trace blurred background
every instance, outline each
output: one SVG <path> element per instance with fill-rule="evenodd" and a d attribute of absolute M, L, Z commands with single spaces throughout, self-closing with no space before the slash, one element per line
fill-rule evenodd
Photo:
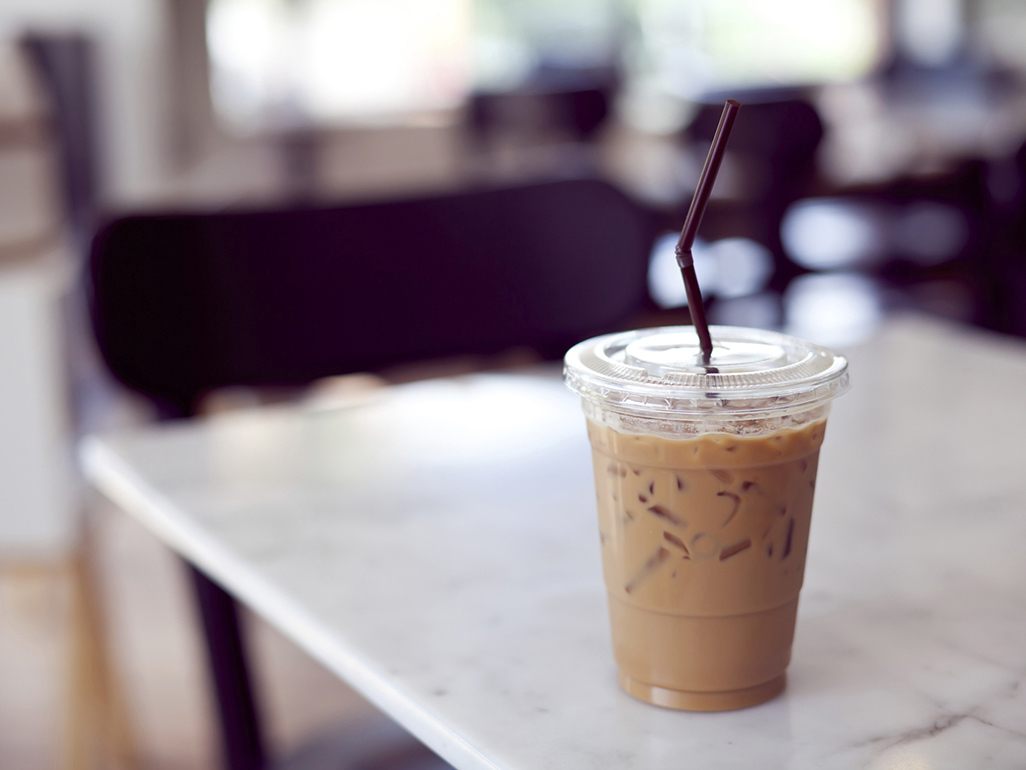
<path fill-rule="evenodd" d="M 921 312 L 1019 337 L 1026 333 L 1026 4 L 1016 0 L 219 0 L 0 0 L 0 634 L 0 768 L 62 767 L 211 768 L 217 763 L 209 697 L 192 612 L 177 563 L 151 537 L 87 492 L 72 470 L 76 435 L 152 419 L 153 410 L 115 385 L 94 350 L 83 279 L 97 225 L 123 213 L 343 207 L 569 179 L 601 179 L 620 189 L 652 229 L 646 293 L 629 322 L 636 325 L 687 322 L 684 293 L 671 252 L 725 98 L 744 103 L 694 252 L 711 322 L 779 329 L 841 348 L 866 340 L 891 312 Z M 263 699 L 275 744 L 288 747 L 342 719 L 373 720 L 373 710 L 273 632 L 251 619 Z M 75 607 L 86 518 L 91 520 L 96 588 L 85 621 Z M 91 722 L 104 702 L 102 729 Z"/>

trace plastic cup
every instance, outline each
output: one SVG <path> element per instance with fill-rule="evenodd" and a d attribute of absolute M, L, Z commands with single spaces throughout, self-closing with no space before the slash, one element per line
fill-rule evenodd
<path fill-rule="evenodd" d="M 767 700 L 782 692 L 791 651 L 799 593 L 802 584 L 818 462 L 830 402 L 848 388 L 847 360 L 824 348 L 780 333 L 732 327 L 712 327 L 715 349 L 710 364 L 704 366 L 694 327 L 667 327 L 605 335 L 578 344 L 566 354 L 564 376 L 569 387 L 581 395 L 593 452 L 603 570 L 608 593 L 614 654 L 621 686 L 630 694 L 656 705 L 695 711 L 719 711 L 747 707 Z"/>

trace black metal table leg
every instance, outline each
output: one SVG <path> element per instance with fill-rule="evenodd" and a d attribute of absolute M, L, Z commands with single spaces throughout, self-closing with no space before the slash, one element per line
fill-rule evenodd
<path fill-rule="evenodd" d="M 189 567 L 202 620 L 210 668 L 218 701 L 224 764 L 225 770 L 263 770 L 266 757 L 251 683 L 240 633 L 237 607 L 234 599 L 201 571 L 190 564 Z"/>

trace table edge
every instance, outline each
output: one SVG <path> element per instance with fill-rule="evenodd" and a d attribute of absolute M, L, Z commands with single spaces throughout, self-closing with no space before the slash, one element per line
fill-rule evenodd
<path fill-rule="evenodd" d="M 200 569 L 267 622 L 448 762 L 466 770 L 502 770 L 502 766 L 493 763 L 461 736 L 422 710 L 411 708 L 401 690 L 390 684 L 355 652 L 342 646 L 318 623 L 299 608 L 275 587 L 251 571 L 243 561 L 219 545 L 198 527 L 190 526 L 174 505 L 140 477 L 102 437 L 93 435 L 82 438 L 78 447 L 79 464 L 87 481 L 124 511 L 143 523 L 161 542 Z"/>

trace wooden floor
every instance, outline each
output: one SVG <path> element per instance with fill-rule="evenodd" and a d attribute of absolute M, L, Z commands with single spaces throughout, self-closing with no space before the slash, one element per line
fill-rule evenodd
<path fill-rule="evenodd" d="M 121 679 L 130 729 L 138 754 L 138 766 L 147 770 L 213 770 L 219 762 L 210 699 L 206 686 L 203 654 L 182 564 L 142 527 L 98 497 L 89 498 L 95 538 L 102 612 L 116 672 Z M 62 742 L 66 739 L 72 628 L 70 571 L 22 564 L 0 570 L 0 769 L 5 770 L 43 770 L 65 767 Z M 276 632 L 251 615 L 245 618 L 268 738 L 276 753 L 284 753 L 319 733 L 346 724 L 370 725 L 383 719 L 375 709 Z M 86 766 L 99 768 L 116 767 L 115 762 L 97 762 Z"/>

